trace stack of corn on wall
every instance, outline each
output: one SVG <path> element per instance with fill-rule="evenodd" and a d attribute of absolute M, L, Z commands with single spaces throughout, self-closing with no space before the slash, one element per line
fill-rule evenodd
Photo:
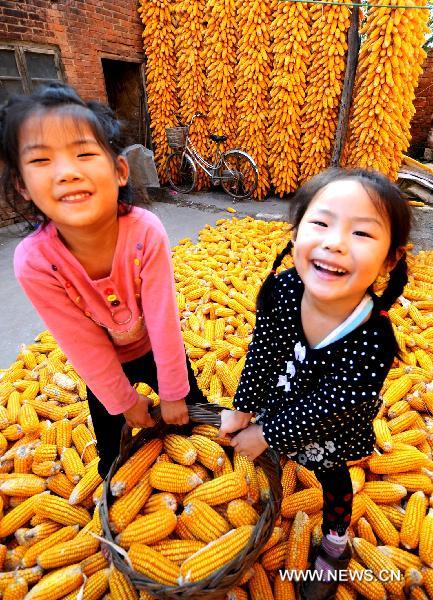
<path fill-rule="evenodd" d="M 176 51 L 177 58 L 178 90 L 180 102 L 180 115 L 182 123 L 189 123 L 195 113 L 207 114 L 205 63 L 203 59 L 204 35 L 205 31 L 204 26 L 205 0 L 183 0 L 175 4 L 175 12 L 177 24 Z M 202 156 L 208 156 L 208 136 L 207 123 L 202 119 L 197 119 L 191 130 L 191 141 Z M 208 184 L 207 175 L 199 169 L 196 189 L 199 190 Z"/>
<path fill-rule="evenodd" d="M 310 35 L 311 15 L 306 5 L 301 3 L 282 2 L 277 5 L 271 27 L 271 34 L 273 38 L 273 68 L 271 79 L 269 122 L 269 168 L 275 192 L 281 196 L 297 190 L 299 177 L 299 161 L 301 149 L 301 113 L 304 106 L 307 86 L 307 66 L 310 60 L 310 50 L 307 42 Z"/>
<path fill-rule="evenodd" d="M 426 54 L 422 47 L 424 42 L 429 14 L 429 10 L 420 10 L 385 8 L 371 8 L 362 32 L 367 38 L 361 49 L 354 98 L 353 112 L 350 124 L 350 134 L 346 151 L 346 164 L 372 168 L 380 171 L 395 179 L 402 159 L 402 153 L 410 146 L 410 121 L 415 112 L 413 102 L 422 64 Z M 407 6 L 403 0 L 397 0 L 393 5 Z M 425 0 L 419 0 L 416 4 L 421 7 L 426 5 Z"/>
<path fill-rule="evenodd" d="M 173 21 L 173 9 L 172 2 L 168 0 L 140 0 L 139 12 L 144 25 L 143 37 L 144 49 L 146 56 L 146 87 L 148 106 L 151 117 L 152 136 L 154 147 L 154 154 L 159 178 L 161 183 L 166 183 L 164 165 L 169 149 L 166 139 L 166 128 L 176 126 L 179 107 L 179 102 L 176 90 L 177 75 L 175 45 L 176 30 Z"/>
<path fill-rule="evenodd" d="M 196 138 L 200 150 L 205 151 L 205 130 L 229 136 L 226 148 L 237 145 L 251 154 L 259 166 L 259 184 L 256 196 L 262 200 L 272 188 L 280 196 L 294 191 L 299 184 L 330 164 L 345 69 L 350 11 L 344 0 L 337 6 L 270 0 L 256 0 L 246 3 L 239 0 L 184 0 L 179 3 L 168 0 L 141 0 L 140 12 L 145 26 L 144 43 L 147 58 L 147 89 L 153 136 L 159 173 L 164 180 L 163 164 L 168 152 L 164 129 L 175 124 L 180 98 L 181 114 L 184 121 L 197 110 L 207 107 L 210 118 L 207 125 L 197 125 Z M 422 48 L 429 10 L 393 8 L 369 8 L 364 27 L 348 144 L 343 158 L 346 165 L 374 167 L 395 180 L 402 156 L 409 144 L 410 120 L 414 113 L 413 99 L 425 54 Z M 414 6 L 425 6 L 427 0 L 414 0 Z M 392 6 L 405 6 L 405 0 L 396 0 Z"/>
<path fill-rule="evenodd" d="M 110 590 L 110 598 L 138 598 L 122 574 L 109 566 L 91 532 L 102 533 L 96 507 L 101 489 L 93 431 L 85 398 L 85 386 L 49 333 L 44 331 L 33 344 L 22 346 L 15 362 L 0 373 L 0 591 L 6 599 L 20 600 L 29 588 L 28 598 L 74 598 L 83 586 L 85 600 L 97 600 Z M 433 253 L 425 252 L 410 257 L 410 280 L 400 301 L 389 311 L 403 357 L 394 363 L 383 389 L 384 406 L 374 423 L 377 453 L 350 467 L 355 495 L 350 533 L 354 538 L 355 554 L 349 568 L 355 572 L 372 569 L 375 575 L 341 584 L 336 598 L 433 598 L 433 294 Z M 198 426 L 191 436 L 166 436 L 164 440 L 149 441 L 111 481 L 116 500 L 109 515 L 112 527 L 136 568 L 172 584 L 179 578 L 206 576 L 199 565 L 218 564 L 193 556 L 217 539 L 218 557 L 227 549 L 230 557 L 244 545 L 260 511 L 260 498 L 266 499 L 266 479 L 261 470 L 239 457 L 227 461 L 226 439 L 216 439 L 213 427 Z M 211 401 L 230 407 L 243 366 L 254 323 L 254 302 L 258 287 L 269 270 L 274 256 L 287 241 L 288 224 L 235 218 L 201 230 L 197 245 L 184 238 L 173 251 L 178 303 L 186 348 L 203 390 Z M 226 599 L 295 598 L 292 584 L 277 577 L 279 568 L 306 569 L 309 546 L 320 541 L 321 489 L 314 475 L 304 467 L 282 458 L 283 507 L 273 535 L 255 566 Z M 403 577 L 401 581 L 378 581 L 379 570 L 388 569 Z M 139 383 L 140 392 L 159 400 L 149 387 Z M 183 500 L 184 510 L 176 509 Z M 181 540 L 166 539 L 170 534 Z"/>
<path fill-rule="evenodd" d="M 345 72 L 347 45 L 347 34 L 350 24 L 350 11 L 343 1 L 341 6 L 316 4 L 310 9 L 311 21 L 311 34 L 308 41 L 311 49 L 307 74 L 307 93 L 301 119 L 302 141 L 302 149 L 300 157 L 300 182 L 305 181 L 329 166 L 332 153 Z"/>
<path fill-rule="evenodd" d="M 237 44 L 236 9 L 235 0 L 207 0 L 206 7 L 206 18 L 207 22 L 206 35 L 204 41 L 204 49 L 206 72 L 206 82 L 208 98 L 208 111 L 209 119 L 212 125 L 212 132 L 218 135 L 226 135 L 228 139 L 226 145 L 229 148 L 237 145 L 236 97 L 235 90 L 236 78 Z"/>
<path fill-rule="evenodd" d="M 269 107 L 268 95 L 272 62 L 270 33 L 271 11 L 271 0 L 255 0 L 247 3 L 242 0 L 236 0 L 238 25 L 239 29 L 239 40 L 237 60 L 237 82 L 236 86 L 238 133 L 237 141 L 239 146 L 250 154 L 257 164 L 259 174 L 257 194 L 259 198 L 264 198 L 268 193 L 270 186 L 268 167 L 268 140 L 267 131 Z"/>

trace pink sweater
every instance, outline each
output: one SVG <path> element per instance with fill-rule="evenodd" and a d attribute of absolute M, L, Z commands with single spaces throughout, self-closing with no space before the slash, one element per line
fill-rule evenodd
<path fill-rule="evenodd" d="M 28 236 L 16 248 L 14 259 L 15 274 L 28 297 L 79 374 L 110 414 L 118 414 L 131 408 L 139 397 L 122 370 L 121 364 L 137 358 L 152 350 L 155 358 L 160 398 L 175 401 L 185 397 L 189 390 L 185 356 L 176 301 L 170 246 L 164 227 L 158 218 L 147 210 L 135 206 L 130 213 L 119 218 L 119 232 L 110 276 L 93 281 L 79 262 L 62 242 L 52 222 Z"/>

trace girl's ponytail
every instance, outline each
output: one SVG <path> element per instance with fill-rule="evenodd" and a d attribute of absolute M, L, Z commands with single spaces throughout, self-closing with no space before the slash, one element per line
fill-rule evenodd
<path fill-rule="evenodd" d="M 277 256 L 272 266 L 271 271 L 263 283 L 259 291 L 256 304 L 257 310 L 268 314 L 271 310 L 273 305 L 273 290 L 275 282 L 275 277 L 276 271 L 281 264 L 286 255 L 290 253 L 293 247 L 293 243 L 291 239 L 286 246 Z"/>
<path fill-rule="evenodd" d="M 385 290 L 379 300 L 379 306 L 381 310 L 388 311 L 397 299 L 402 293 L 408 281 L 408 268 L 406 258 L 406 251 L 398 261 L 390 273 L 388 284 Z"/>

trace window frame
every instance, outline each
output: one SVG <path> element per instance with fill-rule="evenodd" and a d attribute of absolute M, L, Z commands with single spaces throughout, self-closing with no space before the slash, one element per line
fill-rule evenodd
<path fill-rule="evenodd" d="M 0 41 L 0 50 L 6 50 L 13 51 L 19 76 L 0 76 L 0 81 L 20 81 L 24 94 L 28 94 L 32 93 L 32 81 L 38 82 L 38 80 L 42 83 L 47 80 L 40 78 L 32 78 L 27 66 L 26 52 L 36 53 L 54 56 L 54 65 L 58 76 L 58 80 L 62 82 L 66 81 L 65 72 L 60 57 L 60 50 L 57 46 L 52 46 L 28 43 L 9 43 Z"/>

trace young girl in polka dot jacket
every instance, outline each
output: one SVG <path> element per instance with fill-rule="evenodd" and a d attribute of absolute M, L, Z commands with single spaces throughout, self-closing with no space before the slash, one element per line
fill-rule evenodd
<path fill-rule="evenodd" d="M 144 381 L 160 393 L 162 418 L 168 423 L 183 424 L 189 421 L 186 403 L 204 402 L 205 398 L 200 391 L 185 355 L 177 307 L 169 241 L 161 221 L 147 209 L 130 206 L 132 195 L 128 187 L 128 164 L 122 153 L 122 131 L 114 113 L 106 106 L 97 102 L 84 102 L 73 89 L 62 84 L 51 84 L 29 96 L 13 96 L 0 110 L 0 158 L 5 164 L 4 180 L 7 197 L 24 199 L 37 210 L 42 224 L 16 247 L 14 261 L 15 273 L 25 292 L 71 362 L 88 386 L 87 395 L 100 458 L 98 468 L 101 476 L 105 476 L 118 453 L 121 429 L 125 421 L 132 427 L 147 427 L 154 424 L 148 410 L 152 400 L 138 393 L 133 384 Z"/>
<path fill-rule="evenodd" d="M 351 554 L 347 534 L 352 509 L 352 486 L 347 464 L 373 452 L 374 438 L 372 422 L 381 405 L 380 390 L 398 350 L 387 311 L 402 292 L 407 280 L 406 247 L 410 227 L 410 212 L 396 185 L 378 173 L 361 170 L 331 169 L 313 178 L 298 190 L 293 200 L 293 239 L 279 255 L 258 296 L 256 324 L 246 363 L 234 401 L 235 411 L 222 412 L 221 434 L 238 432 L 232 439 L 232 445 L 241 454 L 254 459 L 269 446 L 314 471 L 323 488 L 323 539 L 317 557 L 313 558 L 314 568 L 321 572 L 321 580 L 306 581 L 301 588 L 302 597 L 320 600 L 334 597 L 336 584 L 334 571 L 346 567 Z M 387 287 L 380 298 L 371 290 L 378 275 L 388 276 Z M 276 273 L 284 257 L 291 252 L 295 268 Z M 251 425 L 250 420 L 254 414 L 257 420 Z"/>

